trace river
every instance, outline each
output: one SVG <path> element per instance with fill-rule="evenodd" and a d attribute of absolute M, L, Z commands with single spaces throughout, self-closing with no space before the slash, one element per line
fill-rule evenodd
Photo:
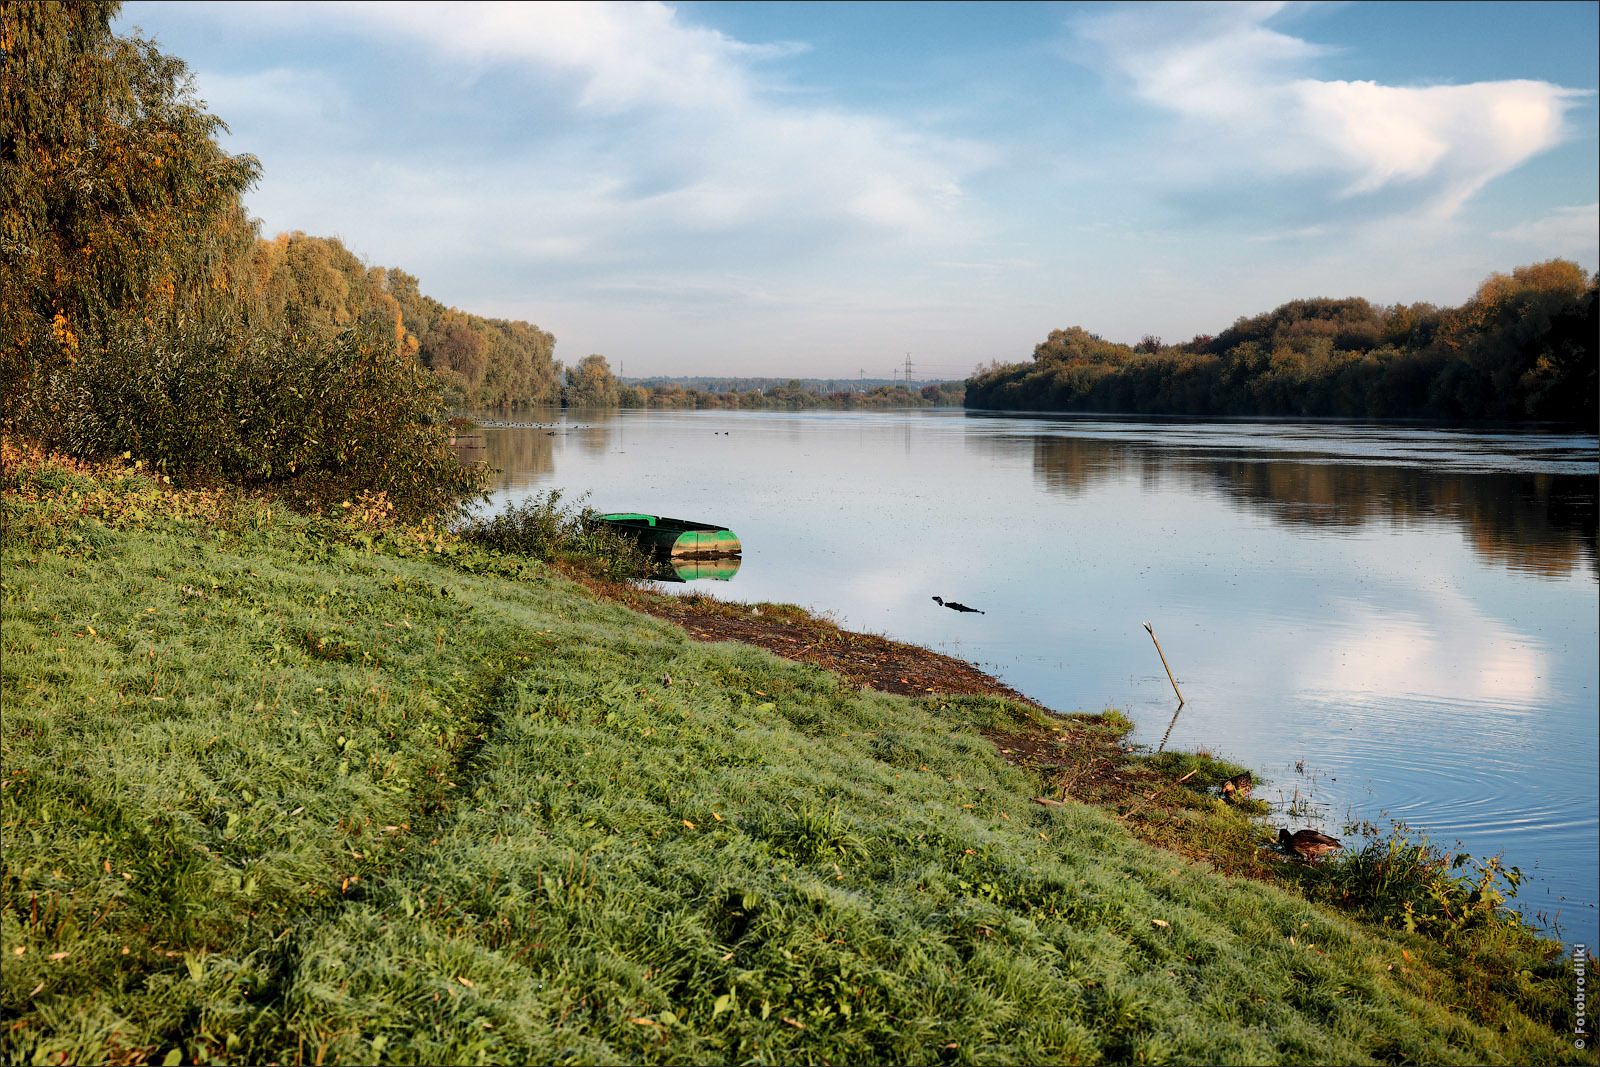
<path fill-rule="evenodd" d="M 500 471 L 492 507 L 553 487 L 603 510 L 641 511 L 725 524 L 743 541 L 742 565 L 732 580 L 691 586 L 727 599 L 805 604 L 846 626 L 925 645 L 971 661 L 1060 712 L 1118 707 L 1136 723 L 1135 742 L 1206 750 L 1255 769 L 1271 781 L 1256 793 L 1278 804 L 1277 823 L 1343 832 L 1347 822 L 1405 823 L 1444 846 L 1520 867 L 1527 879 L 1516 902 L 1526 916 L 1592 946 L 1600 929 L 1597 661 L 1600 656 L 1600 567 L 1595 546 L 1600 453 L 1595 436 L 1345 423 L 1151 421 L 1120 418 L 1017 416 L 927 409 L 887 412 L 520 412 L 485 430 L 481 455 Z M 1185 699 L 1182 711 L 1148 632 L 1150 622 Z M 982 609 L 982 614 L 943 610 L 934 595 Z"/>

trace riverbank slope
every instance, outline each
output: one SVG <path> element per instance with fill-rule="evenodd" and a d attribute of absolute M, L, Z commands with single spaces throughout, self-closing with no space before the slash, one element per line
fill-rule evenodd
<path fill-rule="evenodd" d="M 1518 988 L 1561 982 L 1559 967 L 1527 971 L 1504 988 L 1469 990 L 1411 940 L 1383 936 L 1267 882 L 1232 878 L 1141 841 L 1114 814 L 1083 803 L 1041 804 L 1038 772 L 1009 764 L 985 734 L 1061 731 L 1028 703 L 999 695 L 885 694 L 737 641 L 699 642 L 679 626 L 598 597 L 553 571 L 413 529 L 375 533 L 360 517 L 308 520 L 229 493 L 174 493 L 136 471 L 94 471 L 7 453 L 4 512 L 4 879 L 0 892 L 5 1057 L 9 1060 L 297 1062 L 1578 1062 L 1556 1021 L 1517 1010 Z"/>

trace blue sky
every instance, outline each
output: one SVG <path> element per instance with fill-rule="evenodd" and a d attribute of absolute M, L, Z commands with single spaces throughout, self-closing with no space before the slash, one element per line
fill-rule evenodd
<path fill-rule="evenodd" d="M 1600 267 L 1599 4 L 1344 4 L 366 4 L 133 2 L 124 5 L 118 28 L 139 27 L 191 66 L 198 95 L 230 125 L 229 150 L 258 155 L 265 175 L 247 202 L 268 236 L 288 229 L 338 237 L 371 263 L 406 268 L 439 300 L 481 314 L 529 320 L 554 333 L 563 362 L 598 351 L 627 373 L 885 377 L 910 354 L 914 377 L 963 377 L 981 362 L 1025 360 L 1050 330 L 1077 324 L 1114 340 L 1189 339 L 1297 297 L 1362 295 L 1377 302 L 1461 303 L 1490 272 L 1557 256 Z"/>

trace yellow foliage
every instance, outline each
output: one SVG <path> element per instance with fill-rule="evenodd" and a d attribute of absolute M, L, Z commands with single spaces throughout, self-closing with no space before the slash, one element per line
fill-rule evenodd
<path fill-rule="evenodd" d="M 78 339 L 70 327 L 65 315 L 58 310 L 53 319 L 51 327 L 52 334 L 64 357 L 70 362 L 76 359 L 79 347 Z"/>

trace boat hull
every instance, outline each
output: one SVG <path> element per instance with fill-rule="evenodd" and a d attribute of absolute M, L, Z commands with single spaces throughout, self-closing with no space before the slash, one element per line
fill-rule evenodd
<path fill-rule="evenodd" d="M 599 516 L 599 520 L 616 530 L 629 534 L 654 551 L 674 558 L 729 557 L 740 555 L 742 550 L 738 537 L 725 527 L 673 518 L 635 513 L 612 513 Z"/>

